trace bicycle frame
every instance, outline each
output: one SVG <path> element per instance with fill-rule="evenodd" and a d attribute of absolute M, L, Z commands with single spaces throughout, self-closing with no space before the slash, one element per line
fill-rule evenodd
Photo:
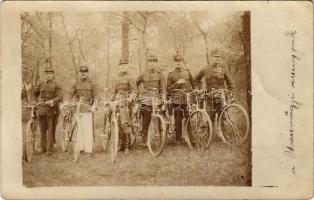
<path fill-rule="evenodd" d="M 28 108 L 31 108 L 31 111 L 30 118 L 27 123 L 26 138 L 26 143 L 23 144 L 23 145 L 25 144 L 25 155 L 24 153 L 27 162 L 29 162 L 30 161 L 33 154 L 36 149 L 37 143 L 35 143 L 38 139 L 39 136 L 40 138 L 38 119 L 35 113 L 36 108 L 37 108 L 42 105 L 45 105 L 44 101 L 36 104 L 32 104 L 24 102 L 21 103 L 25 104 L 21 106 Z M 31 132 L 33 132 L 33 125 L 35 126 L 36 130 L 35 129 L 36 133 L 31 133 L 31 138 L 28 138 L 29 130 L 30 127 Z M 30 155 L 28 151 L 29 149 L 29 144 L 30 142 L 32 146 L 30 148 L 33 150 L 30 150 Z"/>
<path fill-rule="evenodd" d="M 220 112 L 229 104 L 227 99 L 230 99 L 230 94 L 234 93 L 233 92 L 229 90 L 225 89 L 216 89 L 218 90 L 213 90 L 210 92 L 206 91 L 204 95 L 204 107 L 206 111 L 215 111 L 209 116 L 212 116 L 217 114 Z M 217 110 L 214 109 L 214 100 L 218 98 L 219 98 L 221 103 L 221 107 Z M 211 104 L 209 109 L 207 109 L 207 105 L 208 97 L 212 98 L 211 99 Z"/>

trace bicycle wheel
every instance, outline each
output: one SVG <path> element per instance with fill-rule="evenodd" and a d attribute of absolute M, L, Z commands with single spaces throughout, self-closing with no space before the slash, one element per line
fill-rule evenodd
<path fill-rule="evenodd" d="M 137 114 L 138 113 L 135 113 L 132 118 L 132 127 L 131 125 L 132 133 L 130 135 L 130 147 L 132 148 L 136 142 L 136 136 L 140 134 L 141 133 L 142 123 L 142 117 Z"/>
<path fill-rule="evenodd" d="M 105 117 L 104 121 L 104 125 L 103 134 L 100 135 L 102 143 L 102 145 L 105 152 L 108 148 L 110 140 L 110 119 L 109 117 Z"/>
<path fill-rule="evenodd" d="M 151 154 L 155 157 L 159 156 L 162 151 L 165 142 L 166 132 L 166 127 L 164 119 L 159 115 L 153 115 L 151 119 L 151 121 L 149 125 L 147 142 L 148 148 Z"/>
<path fill-rule="evenodd" d="M 110 134 L 110 149 L 111 161 L 113 164 L 116 160 L 117 155 L 119 146 L 119 129 L 118 122 L 116 119 L 111 121 Z"/>
<path fill-rule="evenodd" d="M 73 145 L 74 161 L 77 162 L 78 162 L 80 154 L 80 143 L 78 139 L 78 125 L 76 121 L 73 127 L 73 131 L 72 136 Z"/>
<path fill-rule="evenodd" d="M 230 104 L 222 110 L 221 114 L 220 112 L 218 123 L 219 123 L 219 133 L 223 141 L 224 142 L 228 144 L 241 144 L 246 140 L 250 128 L 249 119 L 248 115 L 246 111 L 241 105 L 237 104 Z"/>
<path fill-rule="evenodd" d="M 186 142 L 187 142 L 189 147 L 194 150 L 205 151 L 208 149 L 212 137 L 213 131 L 213 129 L 211 120 L 209 116 L 205 111 L 201 110 L 199 110 L 192 112 L 192 113 L 186 122 L 185 126 L 187 130 Z"/>
<path fill-rule="evenodd" d="M 25 157 L 27 162 L 30 162 L 35 151 L 35 140 L 36 132 L 38 131 L 37 128 L 38 128 L 37 125 L 36 121 L 34 121 L 30 120 L 27 124 L 26 128 L 25 151 Z"/>
<path fill-rule="evenodd" d="M 74 128 L 71 123 L 69 116 L 64 116 L 63 119 L 62 126 L 62 130 L 61 147 L 63 152 L 67 152 L 68 150 L 68 148 L 70 140 L 71 135 L 73 135 Z"/>
<path fill-rule="evenodd" d="M 136 133 L 132 131 L 131 130 L 130 137 L 130 147 L 131 149 L 134 145 L 136 141 Z"/>

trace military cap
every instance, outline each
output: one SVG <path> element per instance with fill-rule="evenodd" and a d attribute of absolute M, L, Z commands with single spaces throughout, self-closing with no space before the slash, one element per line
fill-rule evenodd
<path fill-rule="evenodd" d="M 183 57 L 178 54 L 176 54 L 176 56 L 175 54 L 173 58 L 175 62 L 180 62 L 184 61 Z"/>
<path fill-rule="evenodd" d="M 80 66 L 80 72 L 88 72 L 89 70 L 88 71 L 88 67 L 89 66 L 84 65 Z"/>
<path fill-rule="evenodd" d="M 46 67 L 45 70 L 45 72 L 54 72 L 53 68 L 49 67 Z"/>
<path fill-rule="evenodd" d="M 221 51 L 218 49 L 214 49 L 210 51 L 210 55 L 216 57 L 217 56 L 221 56 Z"/>
<path fill-rule="evenodd" d="M 152 55 L 148 56 L 147 60 L 149 61 L 153 61 L 157 62 L 157 57 L 155 55 Z"/>
<path fill-rule="evenodd" d="M 128 61 L 125 59 L 120 59 L 119 61 L 119 65 L 128 64 Z"/>

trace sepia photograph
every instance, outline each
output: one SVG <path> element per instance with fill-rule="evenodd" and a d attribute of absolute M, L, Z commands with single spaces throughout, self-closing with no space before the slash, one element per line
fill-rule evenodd
<path fill-rule="evenodd" d="M 23 154 L 23 184 L 28 187 L 61 186 L 251 186 L 251 114 L 250 11 L 218 12 L 212 11 L 133 11 L 109 12 L 21 12 L 22 100 Z"/>
<path fill-rule="evenodd" d="M 309 199 L 314 196 L 313 183 L 314 143 L 313 126 L 313 3 L 306 1 L 78 1 L 6 1 L 1 3 L 0 16 L 1 133 L 0 165 L 1 173 L 1 198 L 8 199 Z"/>

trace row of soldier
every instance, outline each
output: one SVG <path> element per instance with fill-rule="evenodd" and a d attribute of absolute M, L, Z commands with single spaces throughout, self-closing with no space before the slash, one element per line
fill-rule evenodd
<path fill-rule="evenodd" d="M 119 65 L 119 72 L 113 84 L 113 96 L 112 100 L 127 98 L 130 93 L 134 98 L 138 95 L 151 98 L 157 90 L 159 95 L 166 99 L 168 93 L 183 99 L 180 93 L 171 92 L 176 89 L 180 89 L 186 92 L 190 92 L 194 89 L 201 89 L 201 80 L 205 78 L 206 89 L 218 89 L 225 88 L 225 82 L 229 90 L 233 91 L 235 88 L 234 83 L 227 69 L 221 62 L 221 52 L 215 49 L 210 52 L 211 60 L 210 66 L 205 66 L 194 78 L 191 74 L 189 70 L 185 68 L 183 57 L 176 55 L 173 57 L 174 65 L 174 70 L 168 73 L 167 82 L 163 75 L 158 69 L 158 60 L 156 56 L 152 55 L 148 57 L 148 68 L 136 79 L 132 77 L 128 71 L 128 62 L 125 60 L 120 60 Z M 64 100 L 63 104 L 66 105 L 71 98 L 84 99 L 88 104 L 96 95 L 95 85 L 89 78 L 89 70 L 87 66 L 80 66 L 80 78 L 72 87 L 69 97 L 63 99 L 60 87 L 55 81 L 53 69 L 49 68 L 45 69 L 46 80 L 40 83 L 33 94 L 47 104 L 39 108 L 37 113 L 39 120 L 39 124 L 41 136 L 41 150 L 36 153 L 41 154 L 47 152 L 48 157 L 53 154 L 54 133 L 56 124 L 55 121 L 59 103 Z M 82 109 L 78 131 L 81 150 L 90 155 L 92 154 L 93 140 L 93 117 L 89 110 Z M 122 132 L 121 150 L 128 154 L 130 150 L 131 118 L 130 120 L 129 109 L 120 109 L 121 130 Z M 180 102 L 172 101 L 172 107 L 179 108 L 174 110 L 176 144 L 182 144 L 182 120 L 188 114 L 186 102 Z M 152 105 L 146 102 L 140 106 L 145 106 L 145 109 L 141 109 L 143 141 L 141 145 L 146 146 L 147 137 L 149 125 L 151 119 Z M 143 89 L 138 89 L 141 84 Z M 129 104 L 124 104 L 121 106 L 126 106 Z"/>

